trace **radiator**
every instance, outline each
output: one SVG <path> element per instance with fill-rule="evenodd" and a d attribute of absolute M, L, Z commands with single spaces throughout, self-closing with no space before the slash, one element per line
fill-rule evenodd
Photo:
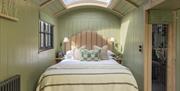
<path fill-rule="evenodd" d="M 15 75 L 15 76 L 8 78 L 8 79 L 1 82 L 0 83 L 0 91 L 20 91 L 20 75 Z"/>

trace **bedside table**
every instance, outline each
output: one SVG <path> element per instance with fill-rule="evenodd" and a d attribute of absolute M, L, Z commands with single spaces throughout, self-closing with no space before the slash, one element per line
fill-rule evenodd
<path fill-rule="evenodd" d="M 62 57 L 60 58 L 55 58 L 55 62 L 57 63 L 61 62 L 64 58 Z"/>
<path fill-rule="evenodd" d="M 120 64 L 122 64 L 122 59 L 120 58 L 113 58 L 114 60 Z"/>

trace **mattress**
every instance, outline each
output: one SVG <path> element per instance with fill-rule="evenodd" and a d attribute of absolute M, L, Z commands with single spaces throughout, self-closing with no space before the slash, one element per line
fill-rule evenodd
<path fill-rule="evenodd" d="M 138 91 L 138 86 L 134 77 L 130 70 L 126 67 L 119 64 L 115 61 L 113 59 L 100 61 L 83 61 L 68 59 L 66 59 L 59 63 L 48 68 L 41 76 L 39 80 L 38 85 L 36 91 Z"/>

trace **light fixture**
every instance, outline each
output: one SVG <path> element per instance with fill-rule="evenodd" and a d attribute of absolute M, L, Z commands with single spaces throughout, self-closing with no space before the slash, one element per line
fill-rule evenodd
<path fill-rule="evenodd" d="M 65 43 L 69 42 L 69 41 L 68 37 L 64 37 L 63 42 Z"/>
<path fill-rule="evenodd" d="M 112 42 L 114 42 L 115 41 L 114 37 L 111 37 L 110 40 Z"/>

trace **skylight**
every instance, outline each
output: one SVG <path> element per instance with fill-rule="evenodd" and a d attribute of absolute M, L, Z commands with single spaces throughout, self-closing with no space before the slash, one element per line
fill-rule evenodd
<path fill-rule="evenodd" d="M 98 5 L 106 7 L 111 3 L 111 0 L 63 0 L 64 4 L 68 7 L 74 6 L 87 5 Z"/>

